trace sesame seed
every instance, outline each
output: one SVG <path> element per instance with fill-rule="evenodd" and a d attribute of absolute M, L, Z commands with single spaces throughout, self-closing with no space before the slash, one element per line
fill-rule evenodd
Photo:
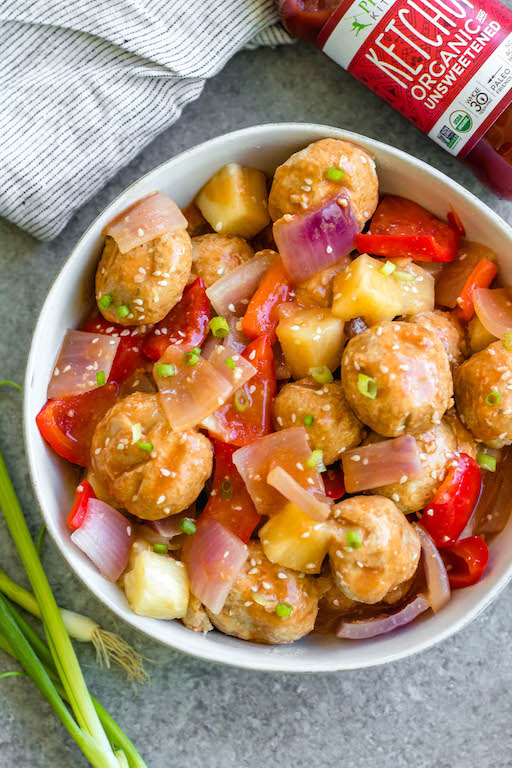
<path fill-rule="evenodd" d="M 392 498 L 393 501 L 398 502 L 399 500 L 399 495 L 397 493 L 393 493 L 391 498 Z"/>
<path fill-rule="evenodd" d="M 235 310 L 235 307 L 233 303 L 231 303 L 227 306 L 231 313 L 232 311 L 234 314 Z"/>
<path fill-rule="evenodd" d="M 277 574 L 278 578 L 283 580 L 288 578 L 286 574 L 282 572 L 280 572 Z"/>
<path fill-rule="evenodd" d="M 158 505 L 162 504 L 165 500 L 165 495 L 161 495 L 157 500 L 157 505 Z"/>
<path fill-rule="evenodd" d="M 139 228 L 138 231 L 138 236 L 141 237 L 144 235 L 144 230 L 141 228 Z"/>
<path fill-rule="evenodd" d="M 327 246 L 326 248 L 326 252 L 329 254 L 330 254 L 334 251 L 333 250 L 331 246 Z"/>
<path fill-rule="evenodd" d="M 356 454 L 351 457 L 352 461 L 358 462 L 359 460 L 360 462 L 361 456 L 357 454 Z"/>

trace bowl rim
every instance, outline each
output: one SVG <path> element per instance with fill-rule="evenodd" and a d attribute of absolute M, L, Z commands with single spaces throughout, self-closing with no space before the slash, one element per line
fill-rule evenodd
<path fill-rule="evenodd" d="M 344 139 L 382 150 L 438 178 L 440 182 L 456 191 L 471 204 L 477 207 L 512 239 L 512 228 L 485 203 L 437 168 L 400 149 L 373 138 L 337 127 L 316 123 L 287 121 L 263 123 L 219 135 L 179 152 L 148 171 L 124 189 L 101 210 L 73 246 L 52 281 L 40 309 L 32 334 L 25 372 L 23 392 L 23 428 L 24 446 L 32 489 L 43 521 L 48 522 L 40 496 L 36 476 L 37 458 L 32 444 L 30 386 L 36 361 L 37 341 L 42 332 L 46 316 L 50 310 L 50 297 L 71 261 L 78 258 L 77 251 L 108 208 L 114 207 L 131 190 L 152 174 L 179 159 L 183 160 L 198 151 L 215 150 L 216 146 L 234 140 L 246 138 L 249 142 L 261 131 L 272 131 L 284 134 L 288 131 L 318 132 Z M 395 651 L 391 650 L 366 661 L 342 662 L 343 653 L 338 664 L 330 656 L 325 663 L 320 660 L 295 663 L 289 669 L 286 658 L 270 655 L 251 657 L 252 644 L 240 640 L 242 653 L 236 653 L 228 646 L 216 645 L 213 654 L 211 646 L 190 648 L 179 636 L 167 642 L 157 637 L 149 630 L 139 625 L 137 614 L 121 615 L 115 603 L 106 595 L 98 595 L 88 581 L 74 566 L 68 552 L 55 537 L 49 525 L 48 530 L 56 547 L 74 574 L 93 596 L 124 623 L 164 646 L 201 660 L 232 667 L 256 671 L 299 673 L 329 672 L 370 668 L 410 657 L 435 646 L 464 628 L 490 605 L 512 578 L 512 559 L 501 575 L 482 597 L 476 601 L 473 607 L 445 628 L 407 648 Z"/>

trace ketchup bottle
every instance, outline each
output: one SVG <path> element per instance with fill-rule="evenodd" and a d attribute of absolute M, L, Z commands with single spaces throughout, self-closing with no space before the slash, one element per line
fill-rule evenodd
<path fill-rule="evenodd" d="M 451 154 L 463 159 L 483 182 L 501 197 L 512 198 L 512 12 L 497 0 L 342 0 L 276 0 L 284 25 L 292 36 L 313 43 L 402 114 Z"/>

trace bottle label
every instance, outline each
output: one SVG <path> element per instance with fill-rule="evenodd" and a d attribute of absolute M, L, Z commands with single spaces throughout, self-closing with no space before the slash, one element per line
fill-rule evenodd
<path fill-rule="evenodd" d="M 512 12 L 496 0 L 343 0 L 320 33 L 319 43 L 323 51 L 453 155 L 465 156 L 512 101 Z"/>

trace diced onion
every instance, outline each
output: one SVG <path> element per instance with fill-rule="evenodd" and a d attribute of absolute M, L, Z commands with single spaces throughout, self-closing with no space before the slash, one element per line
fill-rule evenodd
<path fill-rule="evenodd" d="M 245 262 L 229 273 L 223 276 L 207 289 L 206 293 L 218 315 L 228 319 L 232 316 L 240 317 L 245 314 L 248 304 L 260 283 L 261 279 L 272 263 L 274 252 L 267 250 Z"/>
<path fill-rule="evenodd" d="M 418 534 L 422 549 L 429 601 L 435 614 L 449 602 L 451 592 L 446 568 L 440 554 L 431 537 L 420 524 L 414 522 L 413 526 Z"/>
<path fill-rule="evenodd" d="M 105 578 L 114 583 L 118 579 L 127 566 L 132 536 L 132 527 L 128 520 L 118 511 L 101 500 L 91 497 L 88 502 L 86 514 L 79 528 L 71 534 L 71 539 L 75 545 L 81 549 L 95 565 Z"/>
<path fill-rule="evenodd" d="M 277 490 L 267 483 L 267 476 L 272 469 L 278 466 L 285 470 L 303 489 L 312 493 L 324 494 L 324 486 L 321 476 L 316 467 L 308 467 L 307 463 L 312 453 L 308 440 L 306 429 L 302 427 L 293 427 L 262 437 L 252 443 L 237 450 L 233 455 L 233 461 L 244 481 L 251 497 L 259 513 L 269 516 L 278 512 L 283 505 L 283 496 Z"/>
<path fill-rule="evenodd" d="M 114 238 L 121 253 L 125 253 L 136 247 L 163 235 L 187 228 L 188 222 L 178 207 L 171 199 L 159 192 L 155 192 L 142 198 L 120 213 L 104 227 L 103 233 Z"/>
<path fill-rule="evenodd" d="M 316 210 L 308 211 L 294 216 L 287 214 L 274 223 L 273 232 L 275 241 L 284 266 L 293 282 L 298 283 L 340 261 L 354 249 L 355 237 L 359 229 L 348 194 L 342 187 L 335 200 L 329 200 Z"/>
<path fill-rule="evenodd" d="M 505 289 L 474 288 L 472 296 L 476 315 L 487 331 L 498 338 L 502 338 L 507 334 L 512 332 L 512 302 Z"/>
<path fill-rule="evenodd" d="M 343 621 L 339 626 L 336 633 L 339 638 L 358 640 L 362 640 L 372 638 L 393 631 L 410 623 L 430 607 L 429 602 L 425 596 L 420 594 L 403 608 L 397 612 L 386 616 L 381 616 L 363 621 L 347 622 Z"/>
<path fill-rule="evenodd" d="M 311 518 L 319 522 L 323 522 L 329 516 L 332 500 L 323 494 L 307 491 L 287 472 L 281 467 L 277 466 L 270 471 L 267 477 L 267 483 L 280 492 L 286 498 Z"/>
<path fill-rule="evenodd" d="M 182 559 L 186 566 L 190 582 L 190 589 L 193 595 L 197 598 L 214 614 L 220 613 L 228 595 L 248 556 L 248 550 L 245 544 L 227 528 L 219 522 L 212 518 L 201 519 L 193 536 L 188 537 L 184 547 Z"/>
<path fill-rule="evenodd" d="M 232 387 L 234 392 L 241 387 L 257 373 L 256 368 L 247 360 L 237 353 L 230 346 L 220 345 L 212 351 L 209 361 L 222 376 L 228 380 Z"/>
<path fill-rule="evenodd" d="M 120 341 L 118 337 L 72 330 L 67 330 L 63 341 L 58 360 L 48 387 L 48 399 L 82 394 L 94 390 L 108 380 Z"/>
<path fill-rule="evenodd" d="M 228 379 L 219 373 L 213 365 L 201 356 L 194 355 L 193 359 L 197 359 L 194 365 L 186 365 L 185 356 L 192 353 L 192 348 L 170 345 L 154 367 L 154 375 L 160 394 L 161 403 L 171 426 L 175 429 L 185 429 L 199 424 L 228 400 L 232 393 L 233 388 Z M 158 375 L 158 364 L 170 364 L 176 365 L 176 375 L 172 377 L 162 377 Z"/>
<path fill-rule="evenodd" d="M 379 487 L 398 482 L 404 478 L 413 479 L 419 477 L 423 473 L 416 440 L 413 436 L 406 435 L 399 437 L 374 443 L 349 450 L 342 454 L 342 462 L 346 489 L 350 494 Z"/>
<path fill-rule="evenodd" d="M 195 502 L 193 505 L 183 512 L 169 516 L 165 518 L 148 522 L 147 525 L 155 531 L 162 541 L 169 541 L 177 536 L 181 535 L 182 531 L 179 525 L 182 518 L 195 519 L 197 512 Z"/>

